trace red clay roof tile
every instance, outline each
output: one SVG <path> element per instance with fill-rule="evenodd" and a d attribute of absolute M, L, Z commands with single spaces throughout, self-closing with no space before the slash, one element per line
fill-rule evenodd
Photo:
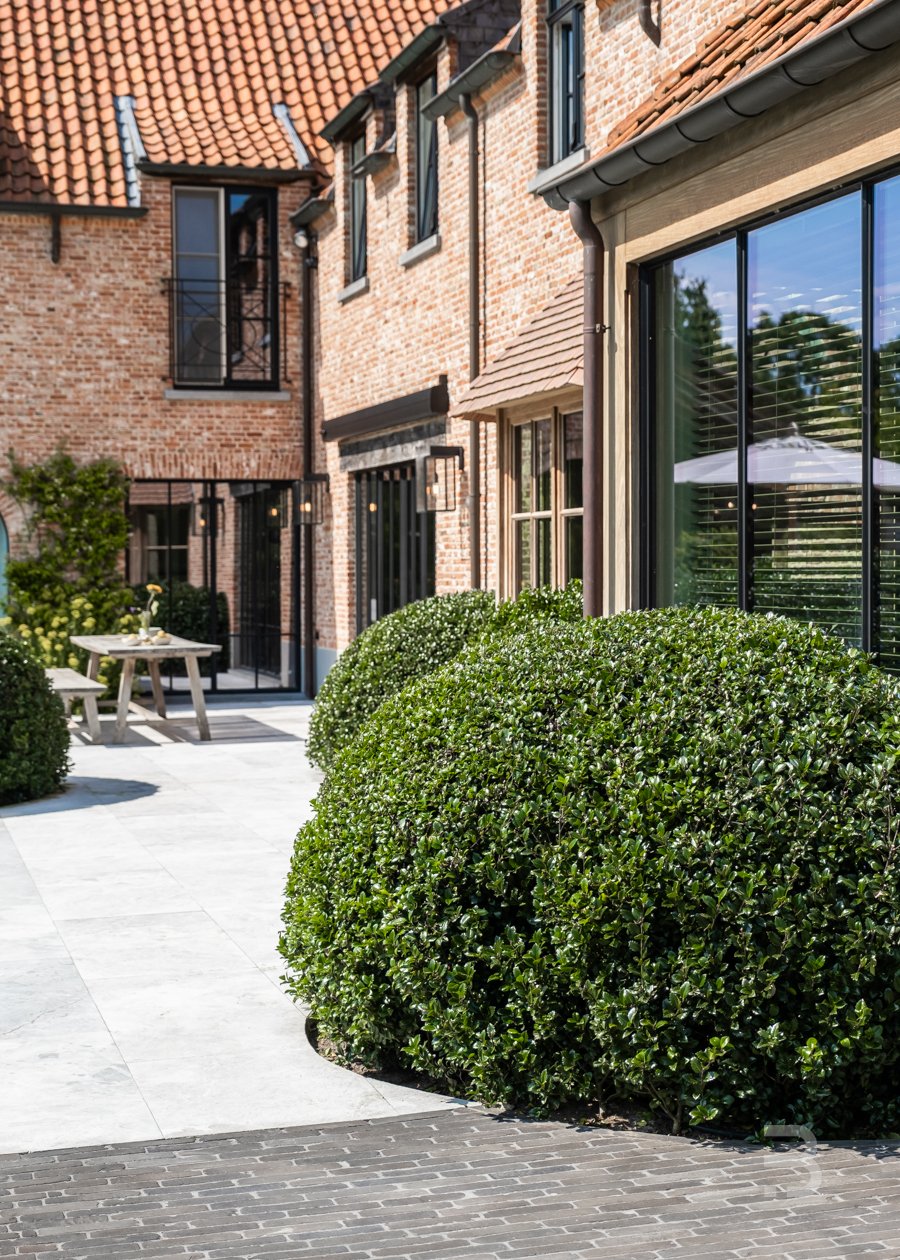
<path fill-rule="evenodd" d="M 150 162 L 297 169 L 297 158 L 285 128 L 272 112 L 272 103 L 284 103 L 307 150 L 314 157 L 326 158 L 317 135 L 327 120 L 370 81 L 377 66 L 393 58 L 418 31 L 451 6 L 454 0 L 408 0 L 392 6 L 381 0 L 185 0 L 0 0 L 0 201 L 32 201 L 119 206 L 127 204 L 126 181 L 114 103 L 115 95 L 133 96 L 139 132 Z M 329 75 L 314 72 L 328 57 Z"/>

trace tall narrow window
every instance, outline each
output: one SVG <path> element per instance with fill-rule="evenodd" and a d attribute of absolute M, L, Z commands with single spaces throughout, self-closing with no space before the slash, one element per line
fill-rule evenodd
<path fill-rule="evenodd" d="M 419 242 L 436 234 L 438 227 L 438 164 L 437 123 L 424 116 L 423 107 L 435 96 L 437 89 L 436 72 L 432 72 L 415 88 L 416 120 L 416 235 Z"/>
<path fill-rule="evenodd" d="M 582 413 L 555 414 L 551 417 L 512 426 L 510 470 L 511 583 L 514 594 L 527 587 L 558 585 L 582 576 L 583 464 Z"/>
<path fill-rule="evenodd" d="M 356 173 L 356 168 L 366 155 L 366 140 L 364 132 L 350 142 L 348 149 L 349 202 L 350 218 L 350 282 L 361 280 L 367 273 L 367 209 L 365 176 L 362 172 Z"/>
<path fill-rule="evenodd" d="M 583 4 L 578 0 L 550 0 L 548 19 L 548 51 L 550 118 L 550 157 L 552 163 L 561 160 L 582 147 L 584 140 L 583 116 L 584 83 Z"/>
<path fill-rule="evenodd" d="M 174 191 L 173 221 L 172 338 L 172 374 L 175 384 L 197 386 L 270 387 L 278 381 L 278 314 L 276 277 L 274 196 L 268 189 L 199 189 L 178 187 Z"/>

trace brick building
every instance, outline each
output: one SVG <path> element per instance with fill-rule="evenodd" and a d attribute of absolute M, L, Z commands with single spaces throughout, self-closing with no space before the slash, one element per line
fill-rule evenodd
<path fill-rule="evenodd" d="M 732 0 L 709 7 L 694 0 L 471 0 L 403 6 L 145 3 L 117 4 L 115 26 L 102 28 L 100 1 L 0 3 L 0 35 L 16 39 L 0 92 L 0 220 L 9 279 L 2 398 L 4 436 L 22 457 L 46 455 L 63 436 L 74 453 L 116 453 L 136 483 L 131 570 L 176 563 L 199 585 L 214 570 L 231 603 L 235 655 L 265 677 L 312 690 L 354 633 L 409 598 L 479 584 L 502 594 L 584 573 L 590 612 L 677 601 L 723 602 L 816 618 L 900 664 L 900 448 L 895 411 L 895 215 L 898 0 Z M 189 223 L 218 222 L 222 246 L 179 246 L 179 208 Z M 267 325 L 253 313 L 261 283 L 270 285 Z M 266 379 L 241 379 L 256 353 Z M 0 504 L 15 546 L 15 508 Z M 273 245 L 262 266 L 261 223 Z"/>

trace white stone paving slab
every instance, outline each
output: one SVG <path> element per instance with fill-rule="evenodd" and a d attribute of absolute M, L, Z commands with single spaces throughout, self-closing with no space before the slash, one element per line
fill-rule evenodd
<path fill-rule="evenodd" d="M 210 705 L 213 742 L 195 743 L 186 719 L 154 724 L 152 742 L 144 724 L 131 728 L 125 746 L 74 744 L 71 787 L 56 797 L 0 810 L 0 1152 L 409 1114 L 453 1105 L 452 1101 L 345 1071 L 315 1054 L 305 1036 L 305 1014 L 280 987 L 282 962 L 276 948 L 288 862 L 297 828 L 309 816 L 319 780 L 304 758 L 309 704 L 271 700 Z"/>

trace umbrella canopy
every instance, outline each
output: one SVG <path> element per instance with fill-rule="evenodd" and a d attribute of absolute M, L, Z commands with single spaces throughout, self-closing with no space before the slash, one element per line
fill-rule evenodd
<path fill-rule="evenodd" d="M 790 485 L 862 485 L 862 453 L 835 447 L 795 432 L 787 436 L 769 439 L 748 446 L 748 480 L 751 484 Z M 735 485 L 738 479 L 736 450 L 729 450 L 678 462 L 673 469 L 675 484 Z M 874 458 L 874 480 L 875 486 L 900 488 L 900 464 L 880 458 Z"/>

